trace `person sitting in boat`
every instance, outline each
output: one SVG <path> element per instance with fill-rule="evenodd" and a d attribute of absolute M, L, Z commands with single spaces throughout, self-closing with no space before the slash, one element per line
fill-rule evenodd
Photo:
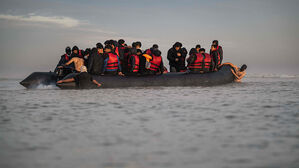
<path fill-rule="evenodd" d="M 185 59 L 186 55 L 184 51 L 183 49 L 182 51 L 182 43 L 178 42 L 176 42 L 173 46 L 173 47 L 169 49 L 167 54 L 167 58 L 169 61 L 170 68 L 170 72 L 180 72 L 181 70 L 181 66 L 184 64 L 183 61 L 185 62 Z"/>
<path fill-rule="evenodd" d="M 80 72 L 80 67 L 83 66 L 84 66 L 84 60 L 81 56 L 80 58 L 78 54 L 77 56 L 73 57 L 72 58 L 72 59 L 65 64 L 64 67 L 66 67 L 72 64 L 74 64 L 74 67 L 76 68 L 74 68 L 76 72 Z"/>
<path fill-rule="evenodd" d="M 138 49 L 138 50 L 136 48 L 132 48 L 130 54 L 128 62 L 128 73 L 126 74 L 131 75 L 137 75 L 139 72 L 139 67 L 140 61 L 139 57 L 142 53 L 141 54 L 141 50 Z M 138 55 L 137 53 L 138 52 Z"/>
<path fill-rule="evenodd" d="M 190 55 L 188 59 L 187 60 L 188 64 L 188 68 L 191 72 L 204 73 L 208 72 L 212 72 L 212 71 L 214 67 L 214 63 L 212 58 L 210 54 L 206 53 L 204 48 L 201 48 L 199 51 L 199 53 L 196 52 L 196 49 L 192 49 L 189 54 Z"/>
<path fill-rule="evenodd" d="M 152 75 L 159 75 L 164 73 L 165 72 L 162 58 L 161 53 L 161 51 L 160 51 L 156 49 L 157 50 L 153 50 L 153 52 L 151 56 L 152 57 L 150 61 L 150 65 L 148 69 L 147 74 Z"/>
<path fill-rule="evenodd" d="M 104 61 L 104 52 L 103 45 L 101 43 L 97 43 L 95 48 L 92 49 L 91 54 L 89 59 L 88 72 L 93 75 L 101 75 L 103 71 Z"/>
<path fill-rule="evenodd" d="M 71 57 L 73 58 L 74 57 L 79 57 L 79 51 L 80 51 L 78 47 L 77 46 L 73 46 L 72 51 Z"/>
<path fill-rule="evenodd" d="M 75 82 L 78 89 L 90 89 L 94 88 L 99 87 L 102 85 L 92 78 L 92 76 L 88 73 L 87 72 L 87 68 L 85 66 L 81 66 L 80 69 L 80 73 L 78 74 L 74 77 L 69 79 L 61 80 L 57 81 L 57 84 L 72 82 Z"/>
<path fill-rule="evenodd" d="M 219 67 L 222 63 L 223 57 L 223 52 L 222 47 L 218 45 L 218 40 L 214 40 L 212 43 L 210 51 L 210 55 L 212 56 L 213 60 L 215 63 L 214 71 L 217 71 Z"/>
<path fill-rule="evenodd" d="M 71 56 L 71 49 L 68 45 L 65 49 L 65 54 L 62 55 L 54 71 L 55 72 L 57 72 L 59 68 L 60 68 L 66 63 L 70 60 Z"/>
<path fill-rule="evenodd" d="M 91 53 L 91 49 L 90 48 L 86 48 L 83 55 L 84 62 L 86 67 L 88 68 L 88 64 L 89 60 L 90 57 L 89 57 Z"/>
<path fill-rule="evenodd" d="M 123 76 L 123 72 L 122 74 L 121 69 L 119 58 L 116 54 L 112 52 L 113 50 L 112 46 L 111 45 L 107 45 L 104 50 L 105 51 L 104 56 L 104 58 L 107 58 L 104 61 L 104 65 L 103 70 L 104 74 L 111 75 L 118 75 L 116 74 Z"/>
<path fill-rule="evenodd" d="M 144 53 L 145 54 L 151 55 L 153 50 L 157 49 L 160 47 L 156 44 L 152 44 L 154 45 L 150 48 L 145 50 Z"/>
<path fill-rule="evenodd" d="M 239 68 L 233 64 L 231 63 L 224 63 L 220 65 L 219 68 L 220 68 L 225 65 L 228 65 L 232 67 L 231 72 L 232 70 L 233 75 L 235 76 L 235 80 L 233 81 L 237 82 L 241 82 L 241 79 L 246 75 L 246 71 L 245 70 L 247 69 L 247 65 L 245 64 L 242 65 L 241 68 Z"/>
<path fill-rule="evenodd" d="M 119 58 L 121 63 L 122 71 L 124 71 L 125 54 L 126 46 L 125 41 L 124 39 L 120 39 L 118 40 L 118 44 Z"/>

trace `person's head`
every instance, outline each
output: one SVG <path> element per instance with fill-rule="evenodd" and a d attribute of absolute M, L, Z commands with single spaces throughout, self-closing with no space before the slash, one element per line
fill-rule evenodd
<path fill-rule="evenodd" d="M 243 64 L 240 69 L 241 72 L 247 69 L 247 65 L 245 64 Z"/>
<path fill-rule="evenodd" d="M 217 46 L 218 46 L 218 40 L 213 40 L 212 45 Z"/>
<path fill-rule="evenodd" d="M 87 67 L 85 66 L 81 66 L 80 68 L 80 72 L 87 72 Z"/>
<path fill-rule="evenodd" d="M 197 52 L 196 48 L 192 48 L 189 53 L 189 55 L 197 53 Z"/>
<path fill-rule="evenodd" d="M 200 48 L 202 49 L 199 49 L 199 53 L 205 53 L 205 49 L 204 48 Z"/>
<path fill-rule="evenodd" d="M 109 44 L 112 48 L 113 50 L 116 46 L 115 42 L 118 43 L 116 41 L 112 40 L 110 40 Z"/>
<path fill-rule="evenodd" d="M 71 49 L 68 45 L 65 50 L 66 54 L 69 55 L 71 54 Z"/>
<path fill-rule="evenodd" d="M 153 53 L 153 55 L 157 56 L 161 56 L 161 50 L 160 52 L 157 48 L 157 50 L 155 50 L 151 53 Z"/>
<path fill-rule="evenodd" d="M 182 46 L 183 45 L 179 42 L 177 42 L 173 45 L 173 49 L 174 47 L 177 52 Z"/>
<path fill-rule="evenodd" d="M 105 50 L 104 48 L 105 53 L 109 53 L 112 52 L 112 48 L 113 49 L 111 45 L 109 45 L 105 46 Z"/>
<path fill-rule="evenodd" d="M 94 47 L 94 48 L 91 49 L 91 54 L 97 53 L 98 49 Z"/>
<path fill-rule="evenodd" d="M 136 53 L 139 57 L 139 55 L 142 55 L 142 51 L 139 49 L 138 48 Z"/>
<path fill-rule="evenodd" d="M 136 48 L 139 49 L 140 49 L 142 45 L 140 41 L 137 41 L 136 44 Z"/>
<path fill-rule="evenodd" d="M 153 44 L 152 48 L 154 49 L 158 49 L 160 47 L 156 44 Z"/>
<path fill-rule="evenodd" d="M 132 48 L 136 48 L 136 42 L 133 42 L 132 44 Z"/>
<path fill-rule="evenodd" d="M 103 45 L 101 43 L 97 43 L 96 46 L 99 53 L 103 53 Z"/>
<path fill-rule="evenodd" d="M 76 46 L 75 45 L 72 49 L 72 51 L 74 54 L 78 54 L 79 50 L 80 49 Z"/>
<path fill-rule="evenodd" d="M 84 56 L 89 56 L 91 52 L 91 49 L 90 48 L 86 48 L 84 52 Z"/>
<path fill-rule="evenodd" d="M 110 45 L 110 40 L 106 40 L 104 43 L 105 46 Z"/>
<path fill-rule="evenodd" d="M 124 46 L 125 44 L 125 40 L 121 39 L 119 39 L 118 42 L 119 45 Z"/>
<path fill-rule="evenodd" d="M 195 49 L 196 49 L 198 53 L 199 51 L 201 47 L 202 46 L 198 44 L 199 45 L 196 45 Z"/>

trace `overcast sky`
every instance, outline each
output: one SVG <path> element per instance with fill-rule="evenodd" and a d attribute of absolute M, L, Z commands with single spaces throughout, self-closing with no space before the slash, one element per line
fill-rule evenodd
<path fill-rule="evenodd" d="M 275 69 L 282 72 L 298 71 L 299 56 L 298 52 L 299 28 L 299 0 L 184 0 L 150 0 L 146 1 L 138 0 L 115 0 L 111 1 L 89 0 L 38 0 L 1 0 L 0 5 L 0 77 L 24 77 L 34 71 L 49 71 L 54 69 L 66 46 L 78 45 L 82 49 L 95 46 L 97 42 L 103 42 L 107 39 L 117 39 L 124 38 L 128 44 L 138 40 L 142 42 L 142 49 L 147 49 L 155 43 L 159 45 L 166 65 L 169 65 L 166 57 L 167 51 L 176 41 L 180 41 L 189 50 L 197 44 L 201 44 L 204 48 L 209 49 L 211 41 L 217 39 L 223 47 L 224 53 L 224 61 L 240 65 L 244 63 L 248 64 L 249 71 Z"/>

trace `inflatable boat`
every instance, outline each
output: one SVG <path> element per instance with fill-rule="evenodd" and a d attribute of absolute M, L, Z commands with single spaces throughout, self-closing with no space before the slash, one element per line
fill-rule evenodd
<path fill-rule="evenodd" d="M 220 85 L 234 82 L 235 77 L 231 71 L 231 66 L 225 65 L 220 70 L 216 72 L 204 73 L 204 74 L 188 72 L 170 73 L 165 74 L 161 75 L 147 76 L 92 76 L 95 80 L 102 84 L 101 88 L 115 88 L 138 87 L 142 87 L 163 86 L 167 87 L 168 86 L 209 86 Z M 35 88 L 39 85 L 56 85 L 57 78 L 54 72 L 34 72 L 22 81 L 20 84 L 27 88 Z M 62 89 L 76 89 L 76 85 L 74 81 L 70 83 L 65 83 L 57 84 L 58 87 Z M 62 79 L 66 79 L 74 77 L 75 74 L 71 73 Z"/>

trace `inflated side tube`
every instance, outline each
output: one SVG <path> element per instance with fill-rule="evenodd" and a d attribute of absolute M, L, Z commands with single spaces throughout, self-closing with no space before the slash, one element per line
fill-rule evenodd
<path fill-rule="evenodd" d="M 56 74 L 53 72 L 34 72 L 26 78 L 22 81 L 21 80 L 20 84 L 29 89 L 33 89 L 40 85 L 55 85 L 57 80 Z"/>
<path fill-rule="evenodd" d="M 114 88 L 137 87 L 141 87 L 164 86 L 211 86 L 224 84 L 233 82 L 235 78 L 231 71 L 231 66 L 223 66 L 218 72 L 214 72 L 202 74 L 196 73 L 169 73 L 161 75 L 145 76 L 129 76 L 125 77 L 121 76 L 92 76 L 95 80 L 102 84 L 101 88 Z M 70 83 L 63 83 L 56 85 L 62 89 L 76 89 L 75 81 Z M 67 79 L 72 77 L 76 74 L 69 74 L 63 79 Z"/>

